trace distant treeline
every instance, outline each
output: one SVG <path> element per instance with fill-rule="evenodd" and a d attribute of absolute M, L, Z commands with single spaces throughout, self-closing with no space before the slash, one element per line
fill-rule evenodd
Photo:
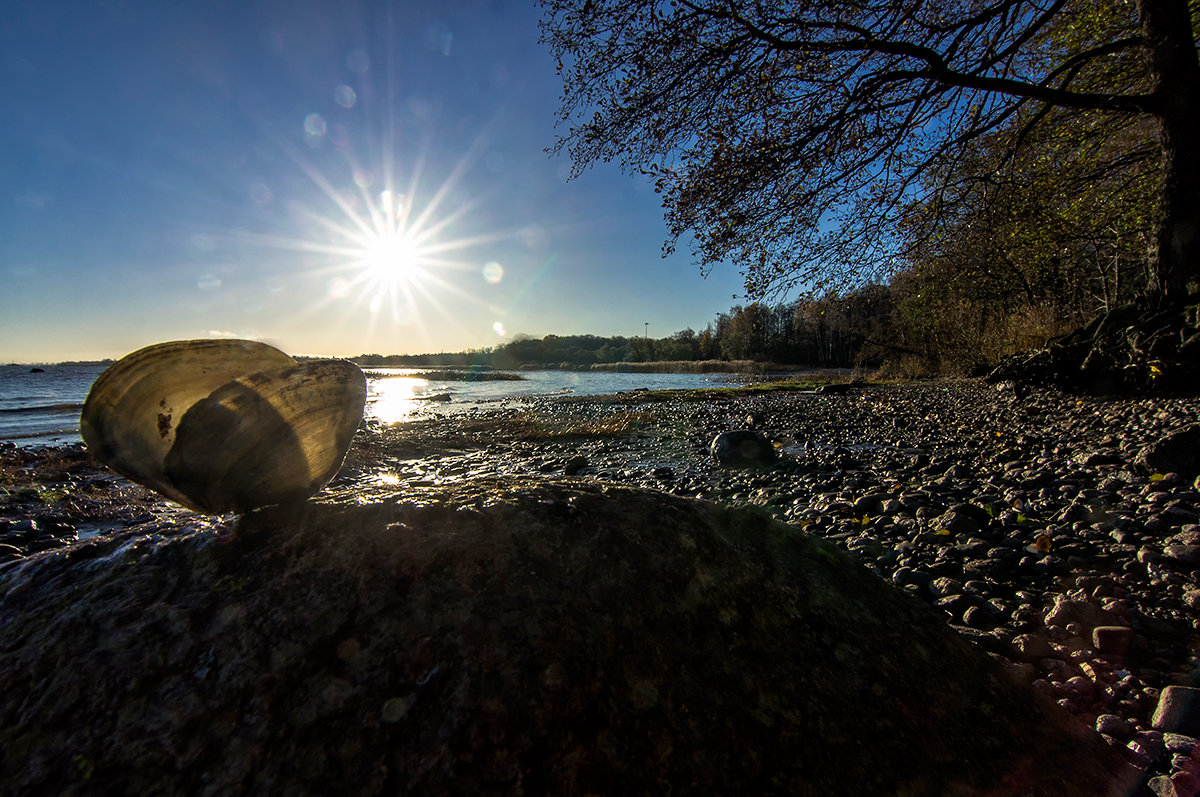
<path fill-rule="evenodd" d="M 413 355 L 364 354 L 354 359 L 359 365 L 381 367 L 486 367 L 510 370 L 523 367 L 573 369 L 635 370 L 638 363 L 689 371 L 752 371 L 754 363 L 796 367 L 887 369 L 901 375 L 976 374 L 1010 353 L 1036 348 L 1078 322 L 1083 313 L 1047 303 L 1000 302 L 981 295 L 965 296 L 942 275 L 906 272 L 885 285 L 869 284 L 852 291 L 770 305 L 755 302 L 720 314 L 701 333 L 689 328 L 663 338 L 581 335 L 520 336 L 497 347 L 466 352 Z"/>
<path fill-rule="evenodd" d="M 860 302 L 831 301 L 804 301 L 770 307 L 757 303 L 722 313 L 700 333 L 688 328 L 662 338 L 583 335 L 550 335 L 540 338 L 518 335 L 513 341 L 490 348 L 465 352 L 406 355 L 363 354 L 352 360 L 365 367 L 425 367 L 518 369 L 522 367 L 611 370 L 634 370 L 652 365 L 680 371 L 702 372 L 762 370 L 754 364 L 768 363 L 822 367 L 853 367 L 866 335 L 873 329 L 870 313 L 878 308 Z"/>

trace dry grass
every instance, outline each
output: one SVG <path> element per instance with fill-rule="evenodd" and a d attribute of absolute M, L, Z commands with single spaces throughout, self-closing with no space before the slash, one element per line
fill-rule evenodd
<path fill-rule="evenodd" d="M 1008 314 L 984 315 L 981 310 L 963 304 L 956 313 L 946 313 L 937 327 L 926 331 L 926 336 L 909 345 L 926 350 L 928 354 L 901 354 L 888 357 L 880 372 L 899 379 L 954 378 L 976 375 L 991 369 L 1007 356 L 1043 348 L 1050 339 L 1069 332 L 1077 326 L 1077 319 L 1064 318 L 1060 312 L 1050 307 L 1025 307 Z"/>

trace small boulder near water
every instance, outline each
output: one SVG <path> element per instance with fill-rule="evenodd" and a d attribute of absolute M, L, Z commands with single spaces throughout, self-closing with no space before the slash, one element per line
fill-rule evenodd
<path fill-rule="evenodd" d="M 711 455 L 722 465 L 740 467 L 770 464 L 778 457 L 775 447 L 765 435 L 752 429 L 739 429 L 720 433 L 713 439 L 710 448 Z"/>
<path fill-rule="evenodd" d="M 1132 793 L 1123 759 L 1103 740 L 951 631 L 927 606 L 897 591 L 827 544 L 759 514 L 637 489 L 572 481 L 499 480 L 395 493 L 338 492 L 297 508 L 251 512 L 221 534 L 187 521 L 93 539 L 0 566 L 0 784 L 11 794 L 620 794 L 1095 795 Z"/>

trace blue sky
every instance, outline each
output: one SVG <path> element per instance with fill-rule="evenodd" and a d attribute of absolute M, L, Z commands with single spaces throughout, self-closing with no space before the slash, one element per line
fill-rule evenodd
<path fill-rule="evenodd" d="M 705 280 L 687 252 L 660 258 L 665 230 L 657 197 L 645 182 L 605 165 L 568 184 L 566 160 L 549 158 L 560 86 L 546 49 L 537 43 L 538 8 L 527 2 L 336 2 L 328 0 L 214 2 L 167 0 L 8 0 L 0 17 L 0 203 L 0 362 L 117 357 L 149 343 L 181 338 L 233 336 L 263 339 L 291 353 L 330 355 L 451 351 L 496 345 L 518 334 L 643 334 L 659 337 L 689 326 L 699 329 L 732 305 L 742 286 L 734 268 L 718 269 Z"/>

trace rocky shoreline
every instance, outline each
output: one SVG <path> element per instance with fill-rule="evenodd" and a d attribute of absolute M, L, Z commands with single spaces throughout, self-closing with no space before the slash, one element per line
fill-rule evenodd
<path fill-rule="evenodd" d="M 1200 399 L 1108 400 L 1034 390 L 1021 392 L 966 382 L 847 386 L 836 392 L 718 392 L 703 396 L 645 394 L 516 402 L 453 417 L 361 431 L 332 490 L 422 490 L 495 477 L 567 478 L 640 486 L 732 505 L 750 505 L 842 547 L 880 577 L 943 613 L 951 626 L 1099 732 L 1145 773 L 1153 794 L 1195 794 L 1200 786 L 1200 706 L 1183 704 L 1200 677 L 1200 493 L 1192 426 L 1200 416 Z M 160 532 L 185 513 L 91 464 L 79 448 L 32 451 L 0 447 L 0 563 L 116 530 Z M 746 469 L 722 468 L 708 453 L 716 433 L 752 426 L 779 445 L 780 455 L 771 465 Z M 203 521 L 219 533 L 233 526 L 231 517 Z"/>

